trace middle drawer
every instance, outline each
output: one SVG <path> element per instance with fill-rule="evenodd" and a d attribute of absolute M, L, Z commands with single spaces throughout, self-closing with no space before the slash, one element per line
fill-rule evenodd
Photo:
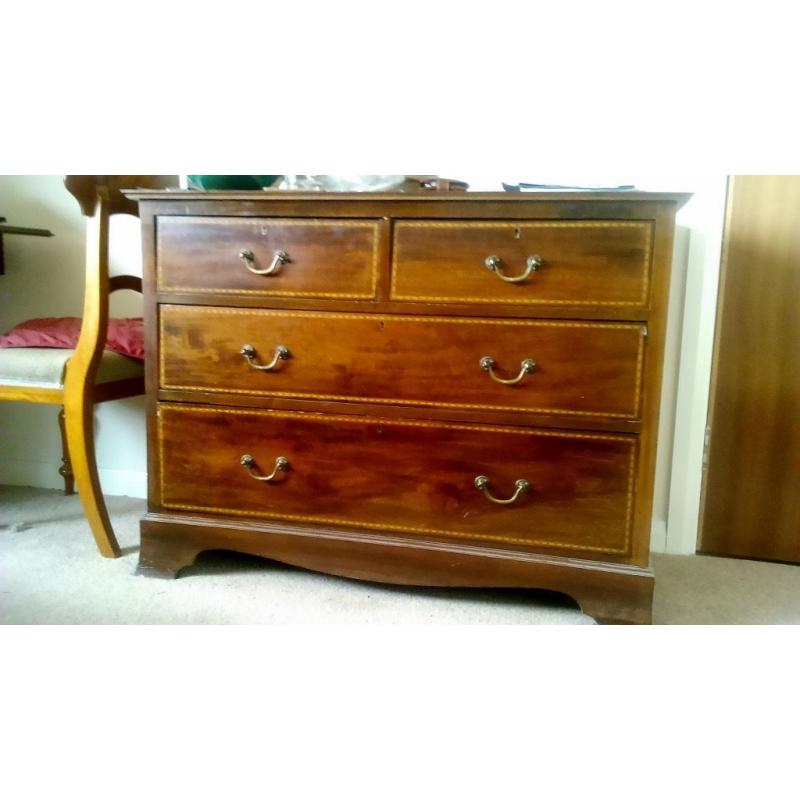
<path fill-rule="evenodd" d="M 166 389 L 328 400 L 607 417 L 635 420 L 639 417 L 645 330 L 641 324 L 555 321 L 506 320 L 249 309 L 175 305 L 160 306 L 160 386 Z"/>

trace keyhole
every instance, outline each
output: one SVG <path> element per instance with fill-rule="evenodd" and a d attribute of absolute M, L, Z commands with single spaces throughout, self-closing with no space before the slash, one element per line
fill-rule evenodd
<path fill-rule="evenodd" d="M 520 239 L 521 235 L 521 231 L 519 227 L 517 227 L 513 229 L 513 237 L 516 239 Z"/>

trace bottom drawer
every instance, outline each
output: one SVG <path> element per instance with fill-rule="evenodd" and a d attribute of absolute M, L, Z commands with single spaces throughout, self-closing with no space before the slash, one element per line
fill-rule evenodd
<path fill-rule="evenodd" d="M 462 539 L 504 545 L 624 555 L 630 552 L 636 448 L 635 436 L 572 433 L 521 428 L 398 420 L 304 412 L 238 410 L 162 403 L 158 409 L 161 504 L 163 508 L 295 522 Z M 286 460 L 285 470 L 276 466 L 279 458 Z"/>

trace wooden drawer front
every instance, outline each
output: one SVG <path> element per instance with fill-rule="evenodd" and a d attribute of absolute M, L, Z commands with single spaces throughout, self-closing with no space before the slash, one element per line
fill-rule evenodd
<path fill-rule="evenodd" d="M 157 223 L 157 264 L 158 286 L 161 291 L 233 293 L 279 297 L 357 299 L 375 298 L 378 272 L 378 222 L 367 220 L 267 219 L 180 217 L 159 217 Z M 253 274 L 248 267 L 259 270 L 270 269 L 277 251 L 285 252 L 288 262 L 276 264 L 274 273 L 269 275 Z M 238 255 L 244 251 L 251 253 L 253 259 L 244 259 Z"/>
<path fill-rule="evenodd" d="M 237 309 L 166 305 L 161 307 L 161 346 L 160 381 L 162 388 L 334 400 L 348 400 L 391 404 L 552 413 L 634 419 L 638 418 L 645 329 L 640 324 L 521 321 Z M 290 355 L 269 371 L 255 369 L 240 353 L 244 344 L 254 347 L 253 364 L 270 364 L 279 345 L 288 349 Z M 481 366 L 481 359 L 488 356 L 495 360 L 491 373 Z M 537 364 L 531 373 L 523 373 L 523 362 L 528 358 Z M 493 379 L 513 380 L 523 374 L 517 384 L 502 384 Z"/>
<path fill-rule="evenodd" d="M 652 243 L 652 221 L 432 222 L 402 221 L 395 223 L 391 296 L 394 300 L 445 303 L 526 304 L 585 306 L 622 306 L 643 307 L 647 305 Z M 502 280 L 498 271 L 488 270 L 485 261 L 492 256 L 499 258 L 501 274 L 514 278 L 525 274 L 530 256 L 539 256 L 542 264 L 524 280 L 516 283 Z"/>
<path fill-rule="evenodd" d="M 163 404 L 158 409 L 161 502 L 164 508 L 217 514 L 265 518 L 486 541 L 498 544 L 620 554 L 629 553 L 633 498 L 636 437 L 553 432 L 520 428 L 430 423 L 298 412 L 238 410 Z M 530 481 L 530 490 L 509 506 L 493 503 L 474 485 L 477 476 L 488 476 L 490 491 L 507 500 L 519 479 Z M 271 474 L 279 457 L 289 460 L 287 471 L 278 470 L 272 483 L 252 478 Z M 240 463 L 245 455 L 253 457 L 252 474 Z"/>

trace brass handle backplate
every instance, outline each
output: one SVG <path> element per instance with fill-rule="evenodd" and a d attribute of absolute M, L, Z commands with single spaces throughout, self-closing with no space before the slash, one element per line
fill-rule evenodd
<path fill-rule="evenodd" d="M 485 259 L 484 264 L 486 268 L 493 272 L 504 281 L 511 283 L 519 283 L 524 281 L 542 265 L 542 258 L 538 255 L 532 255 L 527 258 L 526 263 L 526 268 L 522 274 L 515 276 L 508 276 L 502 271 L 503 263 L 502 259 L 496 255 L 490 255 Z"/>
<path fill-rule="evenodd" d="M 254 253 L 250 250 L 246 249 L 242 249 L 238 255 L 250 272 L 257 275 L 267 276 L 276 273 L 281 265 L 290 261 L 286 252 L 282 250 L 275 251 L 270 266 L 264 269 L 259 269 L 253 266 L 255 261 Z"/>
<path fill-rule="evenodd" d="M 282 456 L 276 458 L 274 469 L 269 475 L 259 475 L 255 473 L 256 465 L 255 459 L 252 455 L 246 454 L 241 456 L 240 461 L 241 464 L 253 479 L 264 482 L 272 482 L 280 472 L 289 470 L 290 465 L 288 459 Z"/>
<path fill-rule="evenodd" d="M 280 361 L 290 358 L 290 352 L 285 346 L 279 345 L 276 347 L 272 361 L 267 364 L 259 364 L 255 361 L 256 351 L 254 347 L 250 344 L 246 344 L 241 347 L 240 353 L 252 368 L 263 371 L 270 371 L 274 370 Z"/>
<path fill-rule="evenodd" d="M 496 364 L 495 359 L 490 356 L 484 356 L 479 361 L 479 365 L 481 369 L 489 373 L 490 377 L 496 382 L 508 385 L 517 384 L 523 379 L 526 374 L 530 374 L 536 370 L 537 364 L 533 359 L 527 358 L 522 361 L 520 365 L 520 371 L 515 378 L 505 379 L 498 377 L 493 370 Z"/>
<path fill-rule="evenodd" d="M 489 490 L 490 482 L 488 476 L 480 475 L 474 478 L 474 486 L 479 490 L 492 502 L 497 504 L 508 505 L 512 504 L 518 500 L 521 495 L 530 491 L 530 483 L 524 479 L 518 479 L 515 483 L 515 490 L 513 495 L 507 499 L 500 499 L 493 496 Z"/>

